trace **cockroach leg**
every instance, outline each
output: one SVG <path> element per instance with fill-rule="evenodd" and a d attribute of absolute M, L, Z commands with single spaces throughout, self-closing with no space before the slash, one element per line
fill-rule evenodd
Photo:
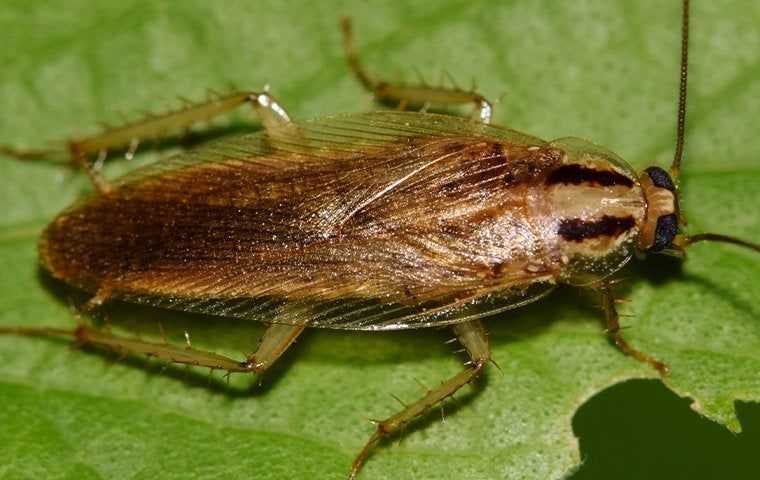
<path fill-rule="evenodd" d="M 394 84 L 374 78 L 367 73 L 362 66 L 353 43 L 353 36 L 351 19 L 345 16 L 340 23 L 343 36 L 343 45 L 348 65 L 361 84 L 375 96 L 378 101 L 398 106 L 414 105 L 419 106 L 430 104 L 448 106 L 474 104 L 478 115 L 478 120 L 484 123 L 491 123 L 493 109 L 492 104 L 481 95 L 474 91 L 463 90 L 455 87 L 449 88 L 424 85 L 412 85 Z"/>
<path fill-rule="evenodd" d="M 80 307 L 80 310 L 85 313 L 91 313 L 97 310 L 110 300 L 112 295 L 112 289 L 104 284 L 98 288 L 98 289 L 95 295 L 92 297 Z"/>
<path fill-rule="evenodd" d="M 106 194 L 110 192 L 111 187 L 105 178 L 101 175 L 99 171 L 107 156 L 107 149 L 102 149 L 97 152 L 97 157 L 95 162 L 90 162 L 86 153 L 80 151 L 77 143 L 73 141 L 69 143 L 69 150 L 72 163 L 83 170 L 88 177 L 95 188 L 101 194 Z"/>
<path fill-rule="evenodd" d="M 77 345 L 95 347 L 113 351 L 122 354 L 140 354 L 160 359 L 170 363 L 175 363 L 226 371 L 230 373 L 262 373 L 272 365 L 293 342 L 303 329 L 303 326 L 278 325 L 270 325 L 263 334 L 258 350 L 242 361 L 237 360 L 212 352 L 196 349 L 188 345 L 183 347 L 171 345 L 164 342 L 153 342 L 134 337 L 116 335 L 103 330 L 80 324 L 77 328 L 67 329 L 40 327 L 0 327 L 0 334 L 45 337 L 55 337 L 60 336 L 73 338 Z"/>
<path fill-rule="evenodd" d="M 470 358 L 464 370 L 455 376 L 441 383 L 439 387 L 428 391 L 422 398 L 407 406 L 397 413 L 383 420 L 376 423 L 376 429 L 361 451 L 353 461 L 349 479 L 354 479 L 369 456 L 373 448 L 380 440 L 393 434 L 416 418 L 421 416 L 437 404 L 451 396 L 462 387 L 473 380 L 490 360 L 490 347 L 486 331 L 480 321 L 476 320 L 454 325 L 453 329 L 456 336 L 467 352 Z"/>
<path fill-rule="evenodd" d="M 150 342 L 136 337 L 120 336 L 85 325 L 81 325 L 73 329 L 64 329 L 41 327 L 0 327 L 0 334 L 6 334 L 47 337 L 55 336 L 72 337 L 78 345 L 101 348 L 124 354 L 142 354 L 170 362 L 204 367 L 223 370 L 230 372 L 245 372 L 254 371 L 249 366 L 247 361 L 239 361 L 214 353 L 187 347 L 180 347 L 158 342 Z"/>
<path fill-rule="evenodd" d="M 272 129 L 291 123 L 290 116 L 282 105 L 272 96 L 267 92 L 260 93 L 250 92 L 248 98 L 266 130 L 271 133 Z"/>
<path fill-rule="evenodd" d="M 649 364 L 657 370 L 661 376 L 666 376 L 670 373 L 670 368 L 667 364 L 648 354 L 640 351 L 634 348 L 623 338 L 619 322 L 619 316 L 615 304 L 615 300 L 611 292 L 609 284 L 604 284 L 600 289 L 601 298 L 606 318 L 606 332 L 610 338 L 621 351 L 641 362 Z"/>
<path fill-rule="evenodd" d="M 273 365 L 276 360 L 284 353 L 301 333 L 306 328 L 302 325 L 271 324 L 267 328 L 261 338 L 257 350 L 247 358 L 246 362 L 256 373 L 261 373 Z"/>
<path fill-rule="evenodd" d="M 188 105 L 178 110 L 159 115 L 155 115 L 118 127 L 109 128 L 94 136 L 70 140 L 68 146 L 70 163 L 84 170 L 100 194 L 110 192 L 110 185 L 98 172 L 96 166 L 103 163 L 108 151 L 121 149 L 125 149 L 132 154 L 138 145 L 144 140 L 161 138 L 178 131 L 228 112 L 246 103 L 250 104 L 259 117 L 265 129 L 270 132 L 290 122 L 290 118 L 284 107 L 267 92 L 258 92 L 244 91 L 221 96 L 205 102 Z M 0 145 L 0 154 L 24 160 L 35 158 L 43 158 L 60 152 L 45 150 L 22 150 Z M 93 163 L 92 156 L 97 159 Z"/>

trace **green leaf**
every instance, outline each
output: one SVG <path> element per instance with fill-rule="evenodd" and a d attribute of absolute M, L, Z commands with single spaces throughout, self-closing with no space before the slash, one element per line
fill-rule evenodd
<path fill-rule="evenodd" d="M 206 88 L 223 89 L 230 83 L 257 90 L 267 83 L 296 118 L 377 108 L 344 67 L 337 24 L 340 15 L 353 15 L 360 49 L 368 69 L 386 78 L 414 80 L 418 69 L 433 84 L 443 69 L 466 86 L 475 77 L 480 92 L 498 103 L 495 122 L 547 138 L 576 135 L 610 147 L 637 167 L 668 164 L 673 149 L 680 23 L 678 2 L 494 2 L 444 1 L 354 5 L 339 0 L 282 2 L 16 1 L 0 5 L 3 47 L 0 51 L 0 143 L 31 146 L 97 131 L 97 122 L 119 123 L 119 112 L 164 111 L 178 104 L 174 96 L 202 99 Z M 341 478 L 373 428 L 365 419 L 384 417 L 397 408 L 389 392 L 409 401 L 421 395 L 415 379 L 431 386 L 462 368 L 438 331 L 374 334 L 318 331 L 307 334 L 259 389 L 250 378 L 234 377 L 229 387 L 217 376 L 207 382 L 205 373 L 157 366 L 140 360 L 108 363 L 101 354 L 72 350 L 59 341 L 0 337 L 0 478 Z M 581 460 L 571 423 L 577 408 L 600 390 L 629 378 L 655 377 L 653 370 L 622 355 L 602 335 L 600 316 L 586 297 L 565 289 L 544 302 L 489 320 L 494 357 L 502 372 L 492 367 L 479 387 L 459 394 L 442 424 L 434 412 L 396 442 L 377 448 L 361 478 L 559 478 L 572 472 Z M 702 415 L 738 431 L 734 400 L 760 401 L 760 263 L 754 254 L 730 246 L 701 244 L 692 248 L 682 270 L 654 259 L 632 270 L 621 292 L 631 302 L 622 307 L 630 343 L 669 362 L 673 373 L 664 383 Z M 760 236 L 760 144 L 755 133 L 760 102 L 760 49 L 756 48 L 760 3 L 722 0 L 694 4 L 690 103 L 682 204 L 693 232 L 717 231 L 757 240 Z M 0 325 L 72 325 L 71 292 L 48 280 L 37 268 L 35 238 L 56 213 L 89 188 L 85 178 L 54 165 L 1 159 L 0 234 Z M 157 333 L 159 320 L 176 343 L 187 329 L 196 341 L 233 354 L 251 350 L 262 330 L 260 325 L 123 307 L 113 314 L 144 333 Z M 133 167 L 126 161 L 113 161 L 106 170 L 112 176 Z M 232 114 L 232 125 L 252 124 L 248 111 Z M 148 152 L 137 160 L 147 163 L 166 153 Z"/>

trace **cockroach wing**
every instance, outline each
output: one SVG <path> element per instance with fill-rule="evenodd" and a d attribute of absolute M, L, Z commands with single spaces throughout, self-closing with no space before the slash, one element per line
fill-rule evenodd
<path fill-rule="evenodd" d="M 114 298 L 180 310 L 263 321 L 329 328 L 373 330 L 414 328 L 446 324 L 482 317 L 535 300 L 553 288 L 553 274 L 533 265 L 526 269 L 528 253 L 537 251 L 540 240 L 524 211 L 525 195 L 522 186 L 545 158 L 540 156 L 547 142 L 524 134 L 455 117 L 417 113 L 383 112 L 338 116 L 220 141 L 137 171 L 117 181 L 113 192 L 85 199 L 61 214 L 48 228 L 39 246 L 43 264 L 57 277 L 91 292 L 104 289 Z"/>
<path fill-rule="evenodd" d="M 551 292 L 555 286 L 548 283 L 537 282 L 517 289 L 505 290 L 500 293 L 485 293 L 461 300 L 449 297 L 416 304 L 402 304 L 353 296 L 338 300 L 322 301 L 315 299 L 298 301 L 272 298 L 205 298 L 191 299 L 176 297 L 128 294 L 121 297 L 126 301 L 182 311 L 270 323 L 278 323 L 339 330 L 385 331 L 423 328 L 442 326 L 489 317 L 526 305 L 542 298 Z"/>

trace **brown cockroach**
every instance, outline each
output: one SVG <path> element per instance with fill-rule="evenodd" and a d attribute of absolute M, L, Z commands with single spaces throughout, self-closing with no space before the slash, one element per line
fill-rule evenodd
<path fill-rule="evenodd" d="M 419 104 L 476 105 L 477 119 L 404 111 L 341 115 L 296 124 L 270 93 L 240 92 L 69 143 L 71 159 L 89 175 L 97 191 L 55 217 L 39 241 L 40 262 L 52 276 L 93 295 L 83 308 L 89 312 L 108 301 L 120 300 L 179 310 L 263 321 L 269 324 L 256 351 L 241 361 L 201 350 L 119 336 L 87 325 L 75 329 L 3 327 L 0 334 L 73 336 L 78 342 L 175 362 L 235 372 L 262 373 L 270 367 L 306 327 L 357 330 L 395 330 L 450 325 L 470 358 L 463 371 L 380 423 L 351 466 L 350 479 L 355 477 L 374 445 L 472 381 L 492 358 L 482 318 L 537 300 L 562 283 L 598 290 L 604 302 L 608 335 L 623 352 L 667 375 L 667 364 L 629 345 L 621 335 L 609 278 L 634 256 L 658 253 L 681 254 L 691 244 L 702 241 L 726 242 L 760 251 L 759 245 L 720 234 L 681 234 L 677 184 L 684 143 L 688 53 L 688 0 L 684 0 L 676 152 L 669 172 L 655 166 L 639 174 L 610 151 L 573 137 L 550 141 L 491 125 L 492 105 L 475 91 L 394 84 L 377 80 L 364 70 L 354 49 L 349 20 L 343 22 L 344 46 L 351 71 L 379 100 L 405 107 Z M 221 141 L 138 170 L 113 182 L 103 179 L 90 161 L 96 156 L 101 164 L 108 150 L 137 147 L 139 140 L 182 128 L 245 104 L 252 106 L 265 126 L 261 133 Z M 26 158 L 41 153 L 2 148 L 6 154 Z"/>

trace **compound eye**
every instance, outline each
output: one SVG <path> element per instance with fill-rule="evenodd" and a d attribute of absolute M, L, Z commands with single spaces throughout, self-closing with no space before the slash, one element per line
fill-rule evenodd
<path fill-rule="evenodd" d="M 653 184 L 657 187 L 663 188 L 672 192 L 675 192 L 675 186 L 670 175 L 666 171 L 658 167 L 654 166 L 646 169 L 645 171 L 651 179 Z"/>
<path fill-rule="evenodd" d="M 649 250 L 651 252 L 659 252 L 670 246 L 678 233 L 678 219 L 676 214 L 670 214 L 666 215 L 663 215 L 658 218 L 655 232 L 654 241 Z"/>

